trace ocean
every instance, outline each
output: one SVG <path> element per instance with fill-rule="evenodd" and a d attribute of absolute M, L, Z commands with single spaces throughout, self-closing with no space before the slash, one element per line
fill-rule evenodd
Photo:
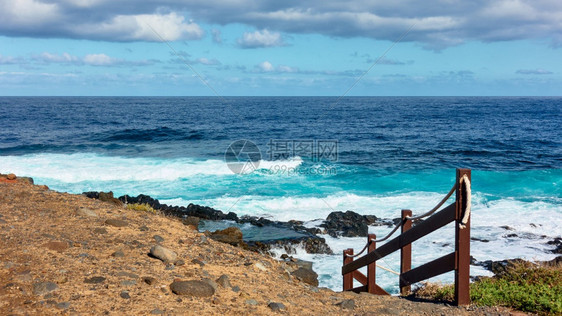
<path fill-rule="evenodd" d="M 0 172 L 33 177 L 36 183 L 48 185 L 51 189 L 73 193 L 88 191 L 113 191 L 116 196 L 146 194 L 172 205 L 200 204 L 240 215 L 254 215 L 279 220 L 300 220 L 310 227 L 318 225 L 330 212 L 350 210 L 385 218 L 399 217 L 400 209 L 411 209 L 415 215 L 431 209 L 452 187 L 457 167 L 472 168 L 472 233 L 471 253 L 478 261 L 497 260 L 517 257 L 532 260 L 550 260 L 556 256 L 546 242 L 562 235 L 562 97 L 348 97 L 340 99 L 331 97 L 0 97 Z M 346 248 L 361 249 L 367 238 L 335 238 L 325 235 L 326 240 L 336 255 L 315 255 L 299 250 L 295 256 L 313 262 L 321 285 L 341 291 L 342 250 Z M 453 226 L 449 226 L 413 243 L 413 267 L 452 251 Z M 229 148 L 238 141 L 247 146 L 234 158 L 251 162 L 250 170 L 234 173 Z M 398 277 L 379 269 L 376 282 L 395 294 L 398 290 Z M 398 254 L 381 260 L 381 265 L 398 270 Z M 471 275 L 490 275 L 483 267 L 471 266 Z M 370 227 L 370 232 L 383 236 L 389 227 Z M 438 277 L 437 281 L 452 282 L 451 273 Z"/>

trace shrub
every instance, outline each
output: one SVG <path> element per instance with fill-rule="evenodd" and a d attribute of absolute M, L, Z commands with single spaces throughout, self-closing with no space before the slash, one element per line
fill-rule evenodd
<path fill-rule="evenodd" d="M 527 312 L 543 314 L 562 314 L 562 265 L 533 265 L 521 263 L 517 263 L 508 267 L 503 274 L 487 278 L 482 278 L 470 284 L 470 293 L 472 304 L 479 306 L 505 306 Z M 415 291 L 413 296 L 443 301 L 452 301 L 454 297 L 454 286 L 427 283 Z"/>
<path fill-rule="evenodd" d="M 127 204 L 127 209 L 144 212 L 148 212 L 153 214 L 157 214 L 158 213 L 157 210 L 156 210 L 149 205 L 145 203 L 143 204 L 135 203 L 133 204 Z"/>

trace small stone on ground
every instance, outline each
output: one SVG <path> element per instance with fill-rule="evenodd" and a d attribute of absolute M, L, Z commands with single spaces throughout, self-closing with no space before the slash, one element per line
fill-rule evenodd
<path fill-rule="evenodd" d="M 93 276 L 95 277 L 87 278 L 84 281 L 84 283 L 91 284 L 98 284 L 103 282 L 107 279 L 105 277 L 97 276 Z"/>
<path fill-rule="evenodd" d="M 55 241 L 51 241 L 43 245 L 47 248 L 54 251 L 61 252 L 62 252 L 69 248 L 69 244 L 67 242 Z"/>
<path fill-rule="evenodd" d="M 124 227 L 128 226 L 128 223 L 126 221 L 119 219 L 107 219 L 105 222 L 106 225 L 117 227 Z"/>
<path fill-rule="evenodd" d="M 268 307 L 273 311 L 278 311 L 285 310 L 286 308 L 284 304 L 275 302 L 272 302 L 268 304 Z"/>
<path fill-rule="evenodd" d="M 335 304 L 339 306 L 343 309 L 354 309 L 355 307 L 355 301 L 352 299 L 347 299 Z"/>
<path fill-rule="evenodd" d="M 174 263 L 177 258 L 177 254 L 173 251 L 159 245 L 154 245 L 150 250 L 150 254 L 156 258 L 157 258 L 165 262 Z"/>
<path fill-rule="evenodd" d="M 59 288 L 56 283 L 50 282 L 41 282 L 33 284 L 33 294 L 38 295 L 43 295 L 54 291 L 59 289 Z"/>
<path fill-rule="evenodd" d="M 229 277 L 228 275 L 221 275 L 216 281 L 216 283 L 224 288 L 230 288 L 231 286 L 230 282 Z"/>
<path fill-rule="evenodd" d="M 201 281 L 193 280 L 188 281 L 174 281 L 171 285 L 170 283 L 170 288 L 172 292 L 178 295 L 185 295 L 199 297 L 209 297 L 214 295 L 215 291 L 212 286 L 205 282 Z"/>

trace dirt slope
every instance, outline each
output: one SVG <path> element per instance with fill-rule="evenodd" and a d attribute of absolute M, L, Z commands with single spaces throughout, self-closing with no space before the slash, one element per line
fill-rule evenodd
<path fill-rule="evenodd" d="M 177 219 L 149 213 L 130 210 L 118 205 L 89 199 L 83 196 L 51 191 L 43 186 L 32 185 L 24 181 L 12 181 L 3 179 L 0 183 L 0 315 L 90 314 L 131 315 L 145 314 L 184 315 L 265 315 L 278 314 L 301 315 L 462 315 L 499 315 L 498 309 L 459 308 L 429 303 L 418 303 L 395 297 L 383 297 L 366 294 L 339 293 L 305 284 L 289 274 L 296 268 L 283 262 L 208 239 Z M 172 292 L 170 286 L 174 281 L 205 280 L 206 284 L 196 283 L 190 291 L 206 296 L 178 295 Z M 178 254 L 174 265 L 149 256 L 150 249 L 159 243 L 163 247 Z"/>

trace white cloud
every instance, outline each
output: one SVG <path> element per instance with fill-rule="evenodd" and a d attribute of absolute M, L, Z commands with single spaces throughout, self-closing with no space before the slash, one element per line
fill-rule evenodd
<path fill-rule="evenodd" d="M 0 65 L 16 64 L 20 64 L 22 63 L 22 59 L 21 58 L 17 58 L 10 56 L 4 56 L 0 54 Z"/>
<path fill-rule="evenodd" d="M 299 72 L 299 69 L 295 67 L 285 66 L 286 65 L 281 65 L 277 67 L 278 72 L 287 73 L 295 73 Z"/>
<path fill-rule="evenodd" d="M 269 61 L 265 61 L 261 63 L 258 66 L 259 69 L 264 72 L 270 72 L 274 71 L 274 67 Z"/>
<path fill-rule="evenodd" d="M 190 54 L 183 51 L 179 51 L 179 52 L 171 54 L 175 58 L 171 58 L 169 61 L 170 63 L 181 64 L 186 64 L 186 63 L 190 65 L 200 64 L 208 66 L 213 66 L 222 65 L 222 64 L 218 59 L 214 58 L 201 57 L 192 59 Z"/>
<path fill-rule="evenodd" d="M 302 70 L 297 67 L 294 67 L 286 65 L 280 65 L 276 66 L 268 61 L 264 61 L 254 66 L 253 70 L 239 69 L 243 72 L 248 73 L 258 73 L 281 74 L 310 75 L 340 76 L 351 77 L 356 77 L 362 74 L 364 70 L 357 69 L 353 70 L 337 71 L 315 70 Z"/>
<path fill-rule="evenodd" d="M 285 44 L 280 34 L 317 34 L 342 37 L 364 37 L 393 41 L 412 25 L 416 25 L 402 41 L 415 41 L 427 47 L 440 48 L 475 40 L 483 42 L 534 39 L 549 39 L 553 46 L 562 46 L 562 1 L 550 0 L 434 0 L 429 6 L 426 2 L 413 0 L 394 1 L 372 0 L 368 1 L 360 0 L 339 1 L 333 0 L 270 1 L 242 0 L 233 1 L 215 0 L 195 1 L 173 0 L 150 0 L 133 2 L 129 0 L 0 0 L 0 35 L 11 36 L 74 38 L 113 41 L 160 41 L 159 37 L 146 25 L 150 25 L 167 40 L 183 40 L 198 39 L 205 36 L 201 26 L 186 17 L 194 18 L 199 22 L 221 25 L 240 24 L 264 31 L 245 33 L 239 41 L 240 46 L 245 48 L 279 46 Z M 212 31 L 214 41 L 222 41 L 218 32 Z"/>
<path fill-rule="evenodd" d="M 99 24 L 94 24 L 89 27 L 82 28 L 79 32 L 86 36 L 102 39 L 110 38 L 121 41 L 159 41 L 163 40 L 168 41 L 199 39 L 203 37 L 204 33 L 200 26 L 190 20 L 186 22 L 184 17 L 173 12 L 165 15 L 155 14 L 131 15 L 118 15 L 112 18 L 110 21 Z"/>
<path fill-rule="evenodd" d="M 534 75 L 546 75 L 553 74 L 553 72 L 544 69 L 540 69 L 521 69 L 516 71 L 517 74 Z"/>
<path fill-rule="evenodd" d="M 274 47 L 279 46 L 284 46 L 285 44 L 282 38 L 280 33 L 276 32 L 269 32 L 266 28 L 265 30 L 252 32 L 247 32 L 243 34 L 242 38 L 238 39 L 238 43 L 241 47 L 246 48 Z"/>
<path fill-rule="evenodd" d="M 210 59 L 203 57 L 196 60 L 198 64 L 199 63 L 205 65 L 218 65 L 222 64 L 218 60 L 213 58 L 214 59 Z"/>
<path fill-rule="evenodd" d="M 111 57 L 103 53 L 97 54 L 88 54 L 83 57 L 74 56 L 67 53 L 57 54 L 53 54 L 48 52 L 44 52 L 32 58 L 36 61 L 43 64 L 55 63 L 60 64 L 84 65 L 95 66 L 141 66 L 152 65 L 158 61 L 152 60 L 129 61 L 124 59 Z"/>
<path fill-rule="evenodd" d="M 200 26 L 192 21 L 187 21 L 185 17 L 175 12 L 170 12 L 166 14 L 159 13 L 159 6 L 152 7 L 147 14 L 134 14 L 137 10 L 133 4 L 130 9 L 111 11 L 105 8 L 109 5 L 121 3 L 123 1 L 98 1 L 94 0 L 84 1 L 68 0 L 56 3 L 46 3 L 35 0 L 0 0 L 0 35 L 42 37 L 63 37 L 113 41 L 161 41 L 160 36 L 167 41 L 201 39 L 204 35 L 204 31 Z M 111 12 L 123 12 L 123 14 L 115 14 Z"/>
<path fill-rule="evenodd" d="M 117 64 L 122 62 L 122 60 L 114 58 L 112 58 L 105 54 L 87 54 L 83 59 L 84 63 L 88 65 L 99 66 L 108 66 Z"/>
<path fill-rule="evenodd" d="M 54 54 L 52 54 L 48 52 L 43 52 L 35 59 L 47 63 L 76 63 L 80 62 L 80 59 L 67 53 L 66 52 L 60 55 Z"/>
<path fill-rule="evenodd" d="M 19 30 L 23 31 L 24 30 L 32 31 L 34 27 L 49 24 L 61 19 L 61 14 L 59 6 L 55 3 L 44 3 L 40 1 L 30 0 L 0 0 L 0 20 L 4 26 L 16 31 Z"/>
<path fill-rule="evenodd" d="M 108 0 L 60 0 L 58 1 L 64 2 L 72 6 L 80 8 L 93 8 L 97 5 L 103 4 L 104 2 L 108 2 Z"/>

